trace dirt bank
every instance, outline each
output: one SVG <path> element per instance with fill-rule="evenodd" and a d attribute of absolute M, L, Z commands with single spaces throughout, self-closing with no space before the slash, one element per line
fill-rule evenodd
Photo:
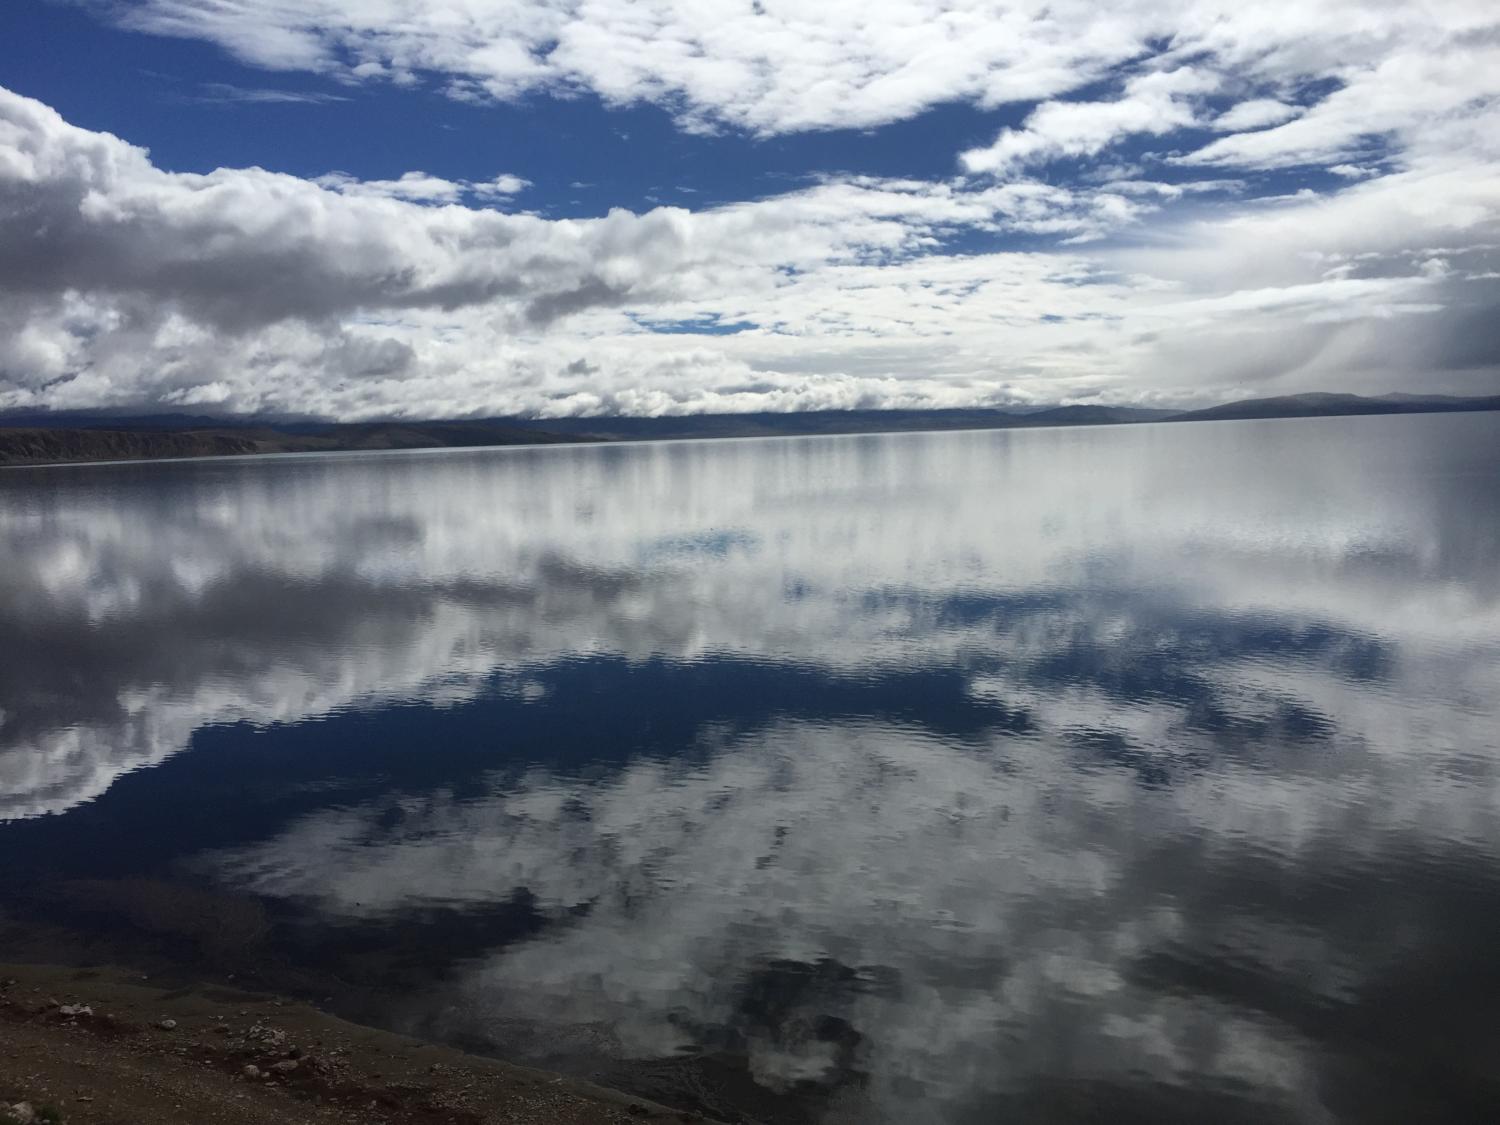
<path fill-rule="evenodd" d="M 124 970 L 0 965 L 0 1104 L 26 1103 L 39 1120 L 60 1120 L 66 1125 L 276 1125 L 287 1123 L 482 1125 L 505 1123 L 573 1125 L 637 1122 L 702 1122 L 707 1119 L 576 1080 L 476 1056 L 346 1022 L 291 1001 L 214 985 L 168 990 Z"/>

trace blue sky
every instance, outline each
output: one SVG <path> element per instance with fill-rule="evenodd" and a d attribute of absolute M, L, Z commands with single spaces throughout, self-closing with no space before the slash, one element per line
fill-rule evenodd
<path fill-rule="evenodd" d="M 1191 403 L 1306 390 L 1496 392 L 1500 201 L 1500 17 L 1478 0 L 1447 0 L 1420 11 L 1363 0 L 1243 7 L 1212 0 L 1117 6 L 905 0 L 810 6 L 769 0 L 368 0 L 15 0 L 0 18 L 0 410 L 139 408 L 345 417 L 739 410 L 1069 402 Z"/>
<path fill-rule="evenodd" d="M 504 168 L 526 176 L 537 188 L 529 204 L 559 217 L 595 215 L 612 206 L 644 210 L 660 202 L 698 207 L 779 193 L 823 174 L 847 172 L 878 176 L 943 178 L 956 172 L 956 152 L 984 143 L 1023 115 L 1015 106 L 986 111 L 967 104 L 947 104 L 879 129 L 825 130 L 759 138 L 735 130 L 707 136 L 681 132 L 667 111 L 651 104 L 607 108 L 590 93 L 561 98 L 538 93 L 513 103 L 464 104 L 428 84 L 412 90 L 385 85 L 348 86 L 314 73 L 271 73 L 244 65 L 210 43 L 124 31 L 77 6 L 23 0 L 0 11 L 0 42 L 13 45 L 5 53 L 5 85 L 49 104 L 75 125 L 110 132 L 150 149 L 158 166 L 184 172 L 255 165 L 308 178 L 339 169 L 369 180 L 393 179 L 414 168 L 455 179 L 482 179 Z M 259 95 L 309 99 L 303 102 L 239 100 Z M 48 44 L 48 50 L 15 50 L 23 43 Z"/>

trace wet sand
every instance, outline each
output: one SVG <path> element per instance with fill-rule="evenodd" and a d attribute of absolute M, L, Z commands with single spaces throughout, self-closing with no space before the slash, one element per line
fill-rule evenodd
<path fill-rule="evenodd" d="M 482 1057 L 343 1021 L 295 1001 L 211 984 L 169 989 L 121 968 L 82 969 L 14 964 L 0 966 L 0 1104 L 28 1103 L 42 1120 L 50 1114 L 69 1125 L 267 1125 L 291 1122 L 379 1125 L 383 1123 L 570 1125 L 642 1121 L 706 1123 L 709 1119 L 574 1079 Z"/>

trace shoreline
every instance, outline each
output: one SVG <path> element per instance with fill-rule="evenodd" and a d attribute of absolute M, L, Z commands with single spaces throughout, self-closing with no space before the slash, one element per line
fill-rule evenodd
<path fill-rule="evenodd" d="M 523 448 L 554 446 L 963 432 L 1134 426 L 1162 423 L 1254 421 L 1500 412 L 1500 396 L 1366 399 L 1359 396 L 1314 394 L 1232 402 L 1202 409 L 1180 411 L 1145 408 L 1076 405 L 1021 412 L 996 408 L 826 410 L 780 414 L 674 415 L 654 418 L 614 416 L 549 419 L 436 420 L 411 422 L 335 423 L 280 429 L 273 423 L 223 419 L 206 426 L 131 425 L 127 417 L 115 429 L 104 423 L 72 426 L 10 425 L 0 416 L 0 468 L 50 468 L 72 465 L 110 465 L 287 456 Z"/>
<path fill-rule="evenodd" d="M 171 989 L 119 966 L 80 968 L 46 964 L 0 963 L 0 1123 L 23 1119 L 6 1108 L 26 1102 L 40 1121 L 52 1118 L 68 1125 L 111 1125 L 149 1121 L 166 1125 L 270 1125 L 291 1120 L 329 1125 L 430 1122 L 434 1125 L 578 1125 L 643 1121 L 715 1123 L 693 1109 L 678 1109 L 579 1079 L 469 1053 L 341 1019 L 296 1000 L 207 982 Z"/>
<path fill-rule="evenodd" d="M 623 1052 L 594 1027 L 552 1022 L 544 1005 L 484 1010 L 478 1018 L 443 1019 L 450 1006 L 467 1004 L 443 965 L 413 965 L 358 942 L 330 948 L 295 916 L 265 912 L 258 900 L 153 879 L 53 880 L 42 887 L 7 886 L 0 909 L 0 979 L 44 979 L 57 995 L 29 998 L 88 1003 L 94 979 L 147 989 L 149 994 L 254 997 L 281 1009 L 300 1008 L 347 1026 L 453 1054 L 455 1059 L 544 1075 L 616 1097 L 690 1114 L 683 1120 L 806 1125 L 818 1117 L 823 1095 L 819 1090 L 771 1091 L 756 1083 L 744 1055 L 731 1049 L 709 1049 L 641 1056 Z M 460 959 L 463 951 L 436 931 L 426 938 Z M 0 1041 L 0 1101 L 8 1095 L 4 1045 Z M 501 1116 L 493 1119 L 527 1125 L 549 1117 Z M 136 1125 L 135 1119 L 101 1118 L 98 1125 Z"/>

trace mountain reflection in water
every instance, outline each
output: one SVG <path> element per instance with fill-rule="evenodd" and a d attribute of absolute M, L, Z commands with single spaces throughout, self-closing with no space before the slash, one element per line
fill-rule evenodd
<path fill-rule="evenodd" d="M 56 919 L 61 887 L 85 887 L 119 935 L 151 928 L 139 908 L 110 910 L 119 887 L 152 885 L 227 896 L 265 917 L 265 951 L 304 973 L 352 974 L 377 951 L 401 966 L 378 1017 L 408 1029 L 615 1076 L 692 1065 L 707 1107 L 788 1121 L 1209 1120 L 1500 1119 L 1500 975 L 1489 950 L 1500 889 L 1500 414 L 267 459 L 9 472 L 0 478 L 0 886 L 16 910 Z"/>

